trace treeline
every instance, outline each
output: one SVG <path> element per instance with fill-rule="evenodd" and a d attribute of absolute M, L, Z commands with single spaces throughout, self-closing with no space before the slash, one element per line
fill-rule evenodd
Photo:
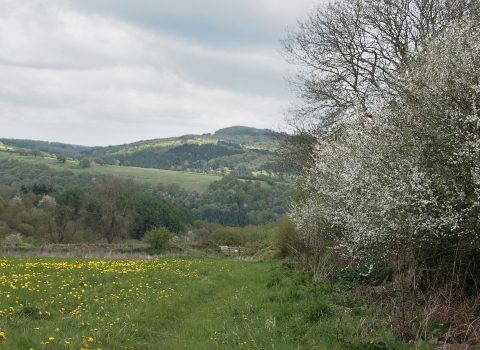
<path fill-rule="evenodd" d="M 54 243 L 86 242 L 104 242 L 111 243 L 129 238 L 141 239 L 149 229 L 156 227 L 165 227 L 171 232 L 180 234 L 193 225 L 193 220 L 189 211 L 185 208 L 168 200 L 149 194 L 141 192 L 139 187 L 131 180 L 123 180 L 110 178 L 103 181 L 98 181 L 92 188 L 73 188 L 60 192 L 55 195 L 39 194 L 29 191 L 25 191 L 8 198 L 8 188 L 0 187 L 0 232 L 0 236 L 7 237 L 17 234 Z"/>
<path fill-rule="evenodd" d="M 168 149 L 168 150 L 163 147 L 157 148 L 148 148 L 128 154 L 109 154 L 101 156 L 107 162 L 113 159 L 117 159 L 123 162 L 128 159 L 133 166 L 148 168 L 170 169 L 172 167 L 184 166 L 189 167 L 194 167 L 200 164 L 206 164 L 210 159 L 238 154 L 244 152 L 240 149 L 229 146 L 209 144 L 202 145 L 192 144 L 185 144 L 180 146 Z M 95 156 L 98 153 L 94 152 Z"/>
<path fill-rule="evenodd" d="M 53 142 L 32 140 L 12 139 L 0 138 L 0 142 L 9 146 L 13 146 L 19 149 L 37 149 L 43 152 L 50 154 L 63 154 L 71 158 L 77 158 L 81 157 L 84 152 L 89 150 L 91 147 L 66 144 L 57 142 Z"/>
<path fill-rule="evenodd" d="M 268 187 L 264 187 L 259 180 L 240 180 L 233 174 L 220 180 L 213 182 L 207 191 L 203 193 L 186 191 L 177 184 L 143 186 L 142 192 L 149 193 L 174 202 L 183 206 L 190 211 L 195 220 L 205 220 L 227 226 L 236 226 L 257 225 L 270 220 L 276 221 L 289 207 L 294 190 L 291 186 L 271 181 L 268 182 Z M 75 188 L 85 189 L 93 187 L 98 183 L 106 182 L 111 176 L 94 173 L 84 173 L 76 175 L 70 171 L 57 171 L 43 164 L 33 164 L 15 160 L 0 160 L 0 186 L 3 186 L 0 195 L 9 200 L 14 196 L 30 192 L 40 195 L 47 194 L 54 197 L 63 191 Z"/>
<path fill-rule="evenodd" d="M 36 186 L 45 186 L 53 190 L 52 192 L 62 191 L 70 188 L 77 187 L 81 188 L 90 187 L 96 179 L 106 178 L 108 176 L 91 173 L 75 174 L 71 171 L 58 171 L 51 168 L 44 164 L 34 164 L 12 159 L 0 159 L 0 186 L 13 186 L 12 191 L 16 192 L 23 186 L 30 190 Z"/>
<path fill-rule="evenodd" d="M 170 199 L 177 203 L 181 204 L 190 210 L 194 219 L 218 223 L 224 226 L 237 226 L 258 225 L 268 221 L 276 221 L 285 213 L 289 206 L 290 200 L 295 190 L 290 186 L 278 183 L 271 183 L 268 188 L 263 187 L 260 181 L 241 180 L 233 176 L 228 176 L 212 183 L 205 193 L 187 192 L 174 183 L 166 186 L 160 183 L 154 191 L 154 193 L 164 198 Z"/>
<path fill-rule="evenodd" d="M 227 168 L 231 171 L 235 171 L 240 174 L 248 174 L 256 170 L 261 170 L 261 167 L 271 153 L 269 150 L 246 150 L 241 148 L 241 146 L 227 142 L 220 141 L 216 144 L 184 144 L 173 148 L 161 147 L 151 147 L 129 153 L 112 153 L 104 154 L 101 149 L 93 152 L 92 156 L 102 158 L 107 164 L 114 160 L 118 160 L 122 164 L 128 161 L 131 166 L 147 168 L 154 168 L 168 170 L 191 171 L 196 171 L 206 173 L 220 169 Z"/>

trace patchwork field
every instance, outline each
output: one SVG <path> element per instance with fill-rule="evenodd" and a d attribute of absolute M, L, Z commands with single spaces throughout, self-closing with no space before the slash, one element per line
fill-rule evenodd
<path fill-rule="evenodd" d="M 101 166 L 94 163 L 88 168 L 81 168 L 78 161 L 68 161 L 65 163 L 59 163 L 56 159 L 27 156 L 21 156 L 8 152 L 0 152 L 0 158 L 7 158 L 16 159 L 27 162 L 39 164 L 45 164 L 58 171 L 71 171 L 76 174 L 87 173 L 91 173 L 110 174 L 118 178 L 127 179 L 131 178 L 140 183 L 149 183 L 154 185 L 161 182 L 165 185 L 175 183 L 188 190 L 202 192 L 206 191 L 211 183 L 221 179 L 221 176 L 188 172 L 173 171 L 149 168 L 143 168 L 120 166 Z"/>
<path fill-rule="evenodd" d="M 358 337 L 358 326 L 365 322 L 366 305 L 332 290 L 331 285 L 314 286 L 308 284 L 303 276 L 281 266 L 281 262 L 250 262 L 226 259 L 175 259 L 129 260 L 4 257 L 0 259 L 0 349 L 270 349 L 325 349 L 336 348 L 347 343 L 367 348 L 372 344 L 392 343 L 389 333 L 382 330 L 369 334 L 366 339 Z"/>

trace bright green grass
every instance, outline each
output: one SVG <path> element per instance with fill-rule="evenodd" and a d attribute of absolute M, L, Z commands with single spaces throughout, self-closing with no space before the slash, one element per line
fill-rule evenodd
<path fill-rule="evenodd" d="M 148 260 L 67 259 L 49 258 L 4 258 L 0 259 L 0 279 L 0 330 L 7 338 L 0 341 L 0 349 L 204 349 L 332 349 L 341 347 L 351 349 L 371 349 L 370 342 L 387 346 L 378 348 L 398 348 L 389 331 L 373 327 L 365 340 L 357 336 L 359 324 L 368 324 L 368 310 L 365 304 L 330 288 L 309 285 L 302 275 L 280 267 L 278 262 L 251 262 L 223 259 L 183 259 L 175 258 Z"/>
<path fill-rule="evenodd" d="M 93 163 L 91 167 L 87 168 L 81 168 L 78 161 L 68 161 L 65 163 L 59 163 L 56 159 L 27 156 L 18 156 L 20 155 L 4 152 L 0 152 L 0 158 L 11 158 L 38 164 L 45 164 L 59 171 L 69 170 L 77 174 L 89 172 L 97 172 L 103 174 L 110 174 L 116 177 L 127 179 L 131 178 L 138 183 L 148 183 L 155 185 L 161 182 L 166 185 L 176 183 L 187 190 L 202 192 L 206 191 L 211 183 L 221 179 L 220 176 L 205 174 L 164 170 L 149 168 L 143 168 L 107 165 L 103 166 Z"/>

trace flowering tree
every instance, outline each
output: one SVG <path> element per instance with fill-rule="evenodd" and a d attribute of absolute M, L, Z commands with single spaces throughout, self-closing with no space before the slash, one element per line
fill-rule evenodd
<path fill-rule="evenodd" d="M 338 250 L 343 254 L 358 261 L 390 260 L 396 256 L 415 256 L 423 264 L 430 264 L 425 257 L 436 258 L 436 268 L 450 267 L 462 265 L 467 269 L 468 260 L 476 250 L 480 241 L 480 119 L 477 112 L 480 89 L 480 34 L 474 23 L 467 19 L 446 27 L 442 33 L 438 35 L 399 72 L 398 96 L 386 98 L 383 94 L 369 96 L 375 102 L 344 112 L 344 121 L 334 134 L 320 135 L 300 184 L 300 195 L 290 214 L 304 237 L 316 236 L 318 242 Z"/>
<path fill-rule="evenodd" d="M 281 146 L 278 152 L 278 160 L 289 169 L 304 165 L 306 154 L 312 152 L 317 134 L 331 131 L 354 109 L 359 113 L 366 113 L 372 104 L 376 104 L 379 96 L 386 99 L 397 98 L 404 88 L 399 77 L 418 55 L 426 51 L 431 41 L 441 35 L 450 24 L 469 18 L 478 26 L 480 22 L 480 0 L 337 0 L 316 6 L 304 20 L 299 21 L 296 29 L 290 31 L 283 41 L 283 53 L 286 60 L 299 68 L 297 74 L 290 78 L 289 82 L 298 99 L 287 113 L 287 121 L 291 131 L 280 136 Z"/>

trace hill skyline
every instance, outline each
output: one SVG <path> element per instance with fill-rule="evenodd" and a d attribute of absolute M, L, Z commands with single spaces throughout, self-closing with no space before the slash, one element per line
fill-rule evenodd
<path fill-rule="evenodd" d="M 144 140 L 126 144 L 102 147 L 93 147 L 44 141 L 13 139 L 0 139 L 6 145 L 12 147 L 12 151 L 22 154 L 37 149 L 49 156 L 54 158 L 61 154 L 72 160 L 79 160 L 83 158 L 89 158 L 91 162 L 102 164 L 111 164 L 147 168 L 221 175 L 227 175 L 234 170 L 238 175 L 247 176 L 267 170 L 266 164 L 277 146 L 276 142 L 272 137 L 272 131 L 268 129 L 261 129 L 243 126 L 233 126 L 220 129 L 212 134 L 186 135 L 175 137 Z"/>
<path fill-rule="evenodd" d="M 248 126 L 235 125 L 230 127 L 220 128 L 212 133 L 194 134 L 186 134 L 178 136 L 161 137 L 149 139 L 143 139 L 136 141 L 124 143 L 113 144 L 105 146 L 97 145 L 91 146 L 84 144 L 68 143 L 56 141 L 51 141 L 39 139 L 23 138 L 12 138 L 4 137 L 0 138 L 1 143 L 14 146 L 20 142 L 25 143 L 30 143 L 34 146 L 38 143 L 42 143 L 61 146 L 69 146 L 81 148 L 104 148 L 108 147 L 126 145 L 159 140 L 181 139 L 186 137 L 195 136 L 211 136 L 220 140 L 230 141 L 236 137 L 234 136 L 245 135 L 243 134 L 254 136 L 266 136 L 274 132 L 271 129 L 250 127 Z M 28 147 L 29 148 L 36 148 L 34 147 Z"/>

